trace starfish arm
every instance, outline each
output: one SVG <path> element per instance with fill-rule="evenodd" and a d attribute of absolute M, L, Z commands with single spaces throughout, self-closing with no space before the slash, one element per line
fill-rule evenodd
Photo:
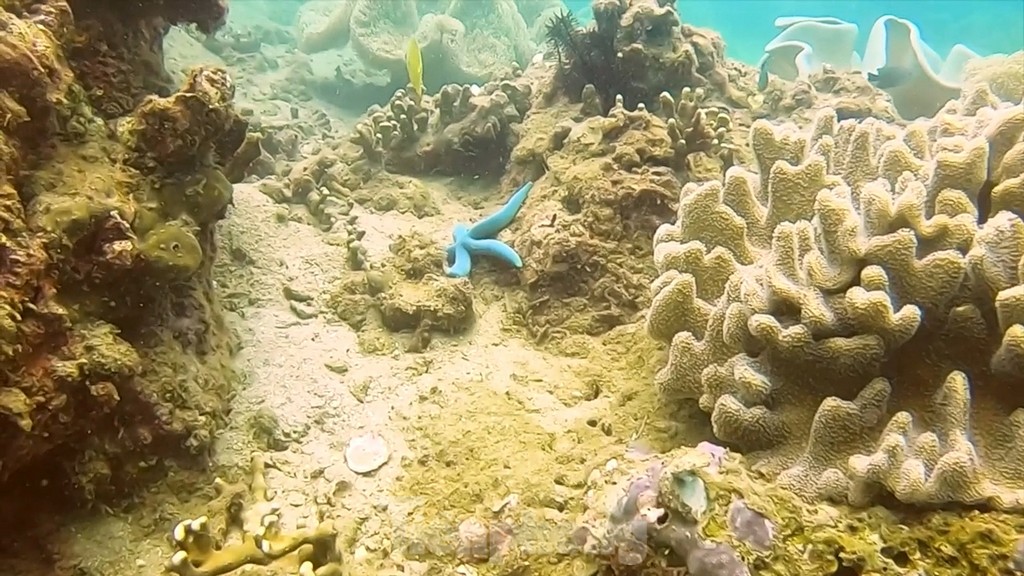
<path fill-rule="evenodd" d="M 495 239 L 488 239 L 478 240 L 474 239 L 465 244 L 471 254 L 478 254 L 500 260 L 516 268 L 521 268 L 523 264 L 521 259 L 515 250 L 503 242 Z"/>
<path fill-rule="evenodd" d="M 522 207 L 533 186 L 533 182 L 528 182 L 519 188 L 499 211 L 473 225 L 469 232 L 469 237 L 479 240 L 496 237 L 502 230 L 511 224 Z"/>
<path fill-rule="evenodd" d="M 469 236 L 470 228 L 465 224 L 461 223 L 457 223 L 453 228 L 452 235 L 453 245 L 462 243 L 464 238 Z"/>
<path fill-rule="evenodd" d="M 445 272 L 448 277 L 459 278 L 468 276 L 471 270 L 471 255 L 465 244 L 460 243 L 454 245 L 449 248 L 452 262 L 450 268 L 446 263 Z"/>

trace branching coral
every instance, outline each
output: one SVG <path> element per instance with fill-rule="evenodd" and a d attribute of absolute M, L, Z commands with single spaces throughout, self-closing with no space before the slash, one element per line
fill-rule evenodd
<path fill-rule="evenodd" d="M 755 455 L 759 465 L 801 496 L 840 498 L 862 505 L 888 493 L 909 504 L 984 504 L 1007 509 L 1024 509 L 1019 400 L 1012 392 L 1022 383 L 1020 298 L 1024 252 L 1021 161 L 1024 109 L 999 103 L 983 90 L 951 104 L 932 121 L 915 123 L 904 130 L 874 120 L 837 122 L 834 110 L 824 110 L 808 133 L 756 121 L 749 134 L 761 177 L 738 167 L 729 170 L 724 183 L 692 184 L 682 189 L 677 222 L 662 226 L 655 236 L 655 260 L 661 275 L 653 284 L 648 330 L 653 337 L 671 343 L 668 364 L 658 373 L 657 384 L 668 398 L 692 398 L 708 413 L 718 438 Z M 975 197 L 990 172 L 999 180 L 990 215 L 977 213 L 986 200 Z"/>
<path fill-rule="evenodd" d="M 667 120 L 667 130 L 672 143 L 677 167 L 684 167 L 692 154 L 700 153 L 719 156 L 725 169 L 733 166 L 732 148 L 725 143 L 731 127 L 731 121 L 726 111 L 720 111 L 704 102 L 704 89 L 692 90 L 684 87 L 677 102 L 667 91 L 660 95 L 660 112 Z"/>
<path fill-rule="evenodd" d="M 337 548 L 337 533 L 322 507 L 318 507 L 315 528 L 296 527 L 305 519 L 287 518 L 281 505 L 273 501 L 265 476 L 265 465 L 261 457 L 254 455 L 248 482 L 234 484 L 218 479 L 213 484 L 218 497 L 209 505 L 213 516 L 181 520 L 172 531 L 172 539 L 176 550 L 167 564 L 167 571 L 180 576 L 217 576 L 231 573 L 248 565 L 264 566 L 290 563 L 295 564 L 291 572 L 301 576 L 342 576 L 341 555 Z"/>
<path fill-rule="evenodd" d="M 450 85 L 443 87 L 437 96 L 418 102 L 403 91 L 396 94 L 385 108 L 373 107 L 368 113 L 368 117 L 357 125 L 351 140 L 362 148 L 365 158 L 374 163 L 380 163 L 391 172 L 413 174 L 436 173 L 459 175 L 496 175 L 503 170 L 519 137 L 517 126 L 531 106 L 531 89 L 529 84 L 514 80 L 488 83 L 482 87 Z"/>
<path fill-rule="evenodd" d="M 199 69 L 181 93 L 152 101 L 121 122 L 124 127 L 150 125 L 145 133 L 128 129 L 120 140 L 97 114 L 73 67 L 69 67 L 66 44 L 80 38 L 71 6 L 60 0 L 6 3 L 0 13 L 0 173 L 0 191 L 3 227 L 0 275 L 0 429 L 0 481 L 12 480 L 31 464 L 59 476 L 68 471 L 80 496 L 97 497 L 96 490 L 115 491 L 143 478 L 140 467 L 156 453 L 169 456 L 205 451 L 220 420 L 233 377 L 228 367 L 229 339 L 220 317 L 209 276 L 214 246 L 214 228 L 231 199 L 231 184 L 219 169 L 234 153 L 245 133 L 245 123 L 231 109 L 230 81 L 222 70 Z M 163 110 L 159 125 L 151 124 L 153 107 Z M 44 464 L 48 455 L 58 463 Z"/>

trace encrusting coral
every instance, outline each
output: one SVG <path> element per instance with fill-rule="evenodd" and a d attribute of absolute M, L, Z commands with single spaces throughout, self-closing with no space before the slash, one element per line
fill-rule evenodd
<path fill-rule="evenodd" d="M 265 476 L 265 464 L 261 456 L 253 456 L 248 482 L 230 483 L 218 478 L 214 483 L 216 498 L 208 505 L 213 515 L 179 521 L 172 531 L 172 541 L 176 549 L 166 566 L 168 572 L 182 576 L 217 576 L 230 573 L 249 565 L 267 566 L 292 564 L 289 572 L 301 576 L 339 576 L 343 575 L 341 554 L 337 547 L 338 533 L 331 520 L 326 518 L 327 506 L 317 506 L 316 518 L 312 527 L 302 527 L 306 519 L 292 518 L 285 514 L 282 505 L 274 501 Z"/>
<path fill-rule="evenodd" d="M 68 474 L 71 486 L 86 499 L 115 492 L 145 478 L 153 457 L 205 453 L 222 418 L 234 378 L 229 366 L 232 339 L 222 321 L 210 278 L 215 245 L 214 227 L 231 202 L 232 184 L 223 171 L 243 141 L 247 124 L 232 110 L 233 85 L 223 69 L 194 69 L 179 91 L 164 97 L 131 93 L 122 104 L 129 109 L 114 131 L 103 121 L 122 106 L 107 106 L 114 94 L 99 95 L 92 66 L 115 65 L 120 74 L 134 69 L 128 62 L 74 60 L 81 43 L 103 41 L 78 28 L 78 2 L 48 1 L 0 2 L 0 207 L 3 230 L 0 245 L 0 482 L 15 481 L 24 469 L 45 470 L 56 480 Z M 145 7 L 144 17 L 164 23 L 184 21 L 180 4 Z M 86 21 L 128 22 L 128 15 L 114 16 L 91 4 Z M 203 18 L 221 4 L 209 1 L 194 5 L 188 18 Z M 124 87 L 148 85 L 137 78 Z"/>
<path fill-rule="evenodd" d="M 668 363 L 656 376 L 665 397 L 694 399 L 709 416 L 717 438 L 745 452 L 764 472 L 776 474 L 779 484 L 808 499 L 833 498 L 865 506 L 888 494 L 905 503 L 986 505 L 1001 509 L 1024 510 L 1024 411 L 1017 390 L 1024 382 L 1024 150 L 1024 107 L 1000 102 L 983 88 L 947 105 L 934 120 L 916 122 L 903 129 L 874 120 L 838 122 L 834 110 L 824 109 L 808 132 L 757 121 L 749 133 L 760 176 L 736 166 L 728 171 L 724 183 L 688 184 L 681 192 L 676 223 L 663 225 L 654 237 L 654 259 L 661 275 L 651 286 L 652 300 L 646 327 L 653 338 L 671 343 Z M 990 200 L 977 194 L 988 177 L 997 181 Z"/>

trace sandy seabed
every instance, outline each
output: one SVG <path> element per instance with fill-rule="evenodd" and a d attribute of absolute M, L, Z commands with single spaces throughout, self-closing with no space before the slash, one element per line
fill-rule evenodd
<path fill-rule="evenodd" d="M 596 339 L 590 359 L 560 357 L 538 349 L 505 326 L 504 301 L 484 276 L 474 275 L 477 323 L 469 335 L 452 338 L 436 337 L 425 352 L 362 353 L 356 331 L 322 311 L 307 319 L 297 317 L 283 293 L 286 286 L 322 304 L 346 268 L 345 247 L 311 224 L 281 216 L 284 209 L 249 183 L 235 186 L 234 207 L 220 229 L 216 283 L 241 347 L 236 361 L 243 380 L 227 427 L 217 441 L 211 469 L 229 480 L 245 480 L 252 454 L 260 452 L 253 440 L 254 423 L 272 414 L 278 422 L 279 451 L 264 451 L 268 480 L 286 523 L 315 523 L 317 504 L 326 505 L 343 538 L 347 569 L 353 574 L 487 574 L 487 568 L 461 567 L 455 557 L 392 561 L 413 541 L 450 541 L 465 518 L 516 517 L 520 543 L 533 548 L 539 559 L 556 550 L 571 530 L 579 495 L 590 471 L 623 454 L 627 439 L 639 436 L 655 401 L 649 371 L 636 353 L 623 362 Z M 212 512 L 205 505 L 213 491 L 192 484 L 190 480 L 170 478 L 130 510 L 90 516 L 67 526 L 59 540 L 60 563 L 90 576 L 159 575 L 173 551 L 168 535 L 176 522 Z M 439 180 L 423 180 L 440 209 L 440 215 L 421 219 L 395 212 L 371 213 L 356 208 L 369 261 L 383 260 L 396 237 L 419 232 L 444 246 L 455 221 L 472 221 L 499 206 L 506 191 Z M 346 466 L 345 451 L 350 439 L 367 434 L 379 435 L 390 449 L 389 461 L 373 474 L 357 475 Z M 266 82 L 243 72 L 237 75 L 239 106 L 267 104 Z M 169 68 L 217 60 L 193 43 L 168 46 Z M 295 566 L 283 561 L 282 566 L 242 568 L 233 574 L 297 574 Z M 463 201 L 468 193 L 488 199 L 480 209 L 469 208 Z M 312 102 L 302 114 L 318 109 Z M 334 121 L 350 126 L 351 119 Z"/>

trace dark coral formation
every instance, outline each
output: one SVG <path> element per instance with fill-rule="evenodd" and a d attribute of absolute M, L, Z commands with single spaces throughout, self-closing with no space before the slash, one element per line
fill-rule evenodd
<path fill-rule="evenodd" d="M 189 21 L 212 27 L 223 17 L 223 6 L 208 1 L 188 3 L 70 2 L 47 0 L 43 2 L 0 2 L 0 220 L 0 447 L 0 483 L 16 481 L 24 470 L 39 470 L 71 481 L 80 496 L 93 497 L 121 489 L 156 457 L 204 453 L 225 412 L 233 378 L 228 364 L 230 337 L 222 321 L 209 276 L 214 253 L 214 227 L 230 203 L 232 186 L 222 170 L 245 138 L 245 122 L 232 111 L 233 85 L 223 69 L 195 69 L 178 93 L 140 97 L 156 76 L 138 69 L 116 54 L 94 60 L 80 59 L 109 48 L 102 43 L 143 20 L 171 23 Z M 159 35 L 143 40 L 129 33 L 117 41 L 140 42 L 125 49 L 134 54 L 159 42 Z M 103 120 L 131 110 L 113 126 Z M 92 23 L 106 22 L 102 40 Z"/>
<path fill-rule="evenodd" d="M 571 16 L 564 14 L 549 21 L 548 41 L 558 61 L 558 77 L 551 87 L 575 99 L 587 84 L 594 85 L 604 112 L 614 105 L 616 96 L 622 96 L 627 107 L 632 108 L 642 103 L 653 103 L 662 90 L 675 92 L 685 87 L 709 89 L 726 98 L 732 97 L 724 54 L 725 44 L 717 33 L 682 23 L 674 3 L 657 0 L 596 0 L 593 5 L 595 22 L 584 29 Z"/>
<path fill-rule="evenodd" d="M 162 0 L 139 2 L 128 0 L 69 0 L 65 5 L 74 15 L 73 33 L 61 39 L 71 67 L 79 84 L 86 90 L 89 101 L 98 115 L 108 119 L 118 118 L 130 112 L 147 94 L 167 96 L 175 89 L 163 66 L 163 37 L 172 25 L 191 24 L 204 33 L 210 34 L 223 25 L 227 14 L 226 0 Z M 39 2 L 34 0 L 22 2 L 31 5 L 30 10 L 52 10 L 56 3 L 45 3 L 46 8 L 38 8 Z"/>

